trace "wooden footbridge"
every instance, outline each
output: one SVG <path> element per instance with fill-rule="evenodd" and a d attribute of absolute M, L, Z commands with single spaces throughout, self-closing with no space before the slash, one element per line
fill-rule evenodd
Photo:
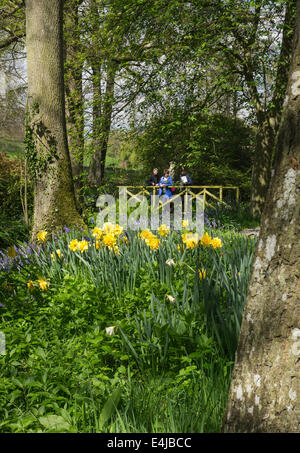
<path fill-rule="evenodd" d="M 175 192 L 170 200 L 173 201 L 177 198 L 184 196 L 190 195 L 192 199 L 203 199 L 203 207 L 209 206 L 215 209 L 215 206 L 212 205 L 210 201 L 212 200 L 231 208 L 231 206 L 223 200 L 224 191 L 228 191 L 231 190 L 235 191 L 235 197 L 236 203 L 239 203 L 239 187 L 235 186 L 187 186 L 183 188 L 176 186 L 168 186 L 175 188 Z M 138 198 L 139 195 L 157 195 L 159 187 L 157 186 L 117 186 L 120 188 L 126 189 L 126 194 L 133 198 Z M 169 199 L 166 203 L 161 201 L 160 202 L 162 206 L 169 203 Z M 139 193 L 132 193 L 136 191 L 137 189 Z"/>

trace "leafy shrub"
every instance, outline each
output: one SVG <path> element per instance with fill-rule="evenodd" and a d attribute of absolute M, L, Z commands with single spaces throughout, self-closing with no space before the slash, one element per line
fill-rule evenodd
<path fill-rule="evenodd" d="M 239 186 L 241 190 L 241 198 L 245 201 L 249 200 L 251 184 L 251 177 L 253 134 L 250 128 L 239 119 L 235 119 L 222 115 L 206 115 L 202 113 L 191 113 L 187 111 L 173 110 L 175 111 L 167 111 L 163 117 L 153 117 L 136 136 L 135 141 L 136 153 L 146 172 L 151 172 L 153 167 L 168 168 L 171 161 L 175 164 L 177 172 L 176 177 L 178 177 L 178 170 L 182 167 L 186 168 L 191 174 L 194 185 L 230 185 Z"/>
<path fill-rule="evenodd" d="M 0 249 L 13 245 L 19 240 L 28 240 L 28 229 L 23 220 L 23 212 L 20 194 L 20 186 L 24 184 L 24 182 L 21 177 L 21 166 L 25 166 L 24 165 L 21 159 L 9 159 L 4 153 L 0 153 L 0 203 L 1 207 L 0 218 Z M 32 184 L 29 183 L 28 190 L 28 200 L 29 216 L 32 211 L 33 199 L 33 191 Z"/>

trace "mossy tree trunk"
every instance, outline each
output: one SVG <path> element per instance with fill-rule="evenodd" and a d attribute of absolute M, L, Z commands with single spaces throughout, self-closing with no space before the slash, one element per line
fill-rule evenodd
<path fill-rule="evenodd" d="M 70 159 L 68 149 L 65 119 L 63 60 L 63 39 L 62 28 L 63 0 L 26 0 L 26 41 L 28 76 L 27 129 L 27 145 L 27 157 L 31 172 L 35 180 L 34 195 L 34 218 L 32 235 L 34 239 L 37 231 L 44 229 L 51 231 L 59 229 L 66 225 L 84 225 L 76 209 Z"/>
<path fill-rule="evenodd" d="M 255 256 L 236 357 L 233 375 L 223 427 L 225 432 L 300 432 L 300 290 L 299 286 L 300 266 L 300 108 L 300 0 L 297 0 L 296 28 L 294 38 L 291 69 L 289 74 L 288 87 L 277 141 L 274 166 L 274 172 L 263 213 L 261 229 Z"/>

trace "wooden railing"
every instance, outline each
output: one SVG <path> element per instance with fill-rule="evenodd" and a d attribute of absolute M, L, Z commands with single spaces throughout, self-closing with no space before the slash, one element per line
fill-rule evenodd
<path fill-rule="evenodd" d="M 215 208 L 212 204 L 207 201 L 208 198 L 211 198 L 226 206 L 230 208 L 230 205 L 223 200 L 223 196 L 224 190 L 235 190 L 236 203 L 239 203 L 239 187 L 235 186 L 187 186 L 181 189 L 177 186 L 169 186 L 170 188 L 173 187 L 177 190 L 171 198 L 172 201 L 181 196 L 187 195 L 191 195 L 192 199 L 200 197 L 203 197 L 204 208 L 208 206 Z M 129 196 L 136 198 L 140 195 L 155 195 L 159 189 L 159 186 L 119 186 L 117 187 L 122 188 L 126 187 L 126 191 Z M 217 189 L 219 196 L 217 196 L 210 191 L 215 189 Z M 132 193 L 130 189 L 140 189 L 138 193 Z M 168 201 L 164 203 L 160 201 L 162 206 L 170 202 Z M 193 189 L 197 189 L 197 193 L 193 192 Z"/>

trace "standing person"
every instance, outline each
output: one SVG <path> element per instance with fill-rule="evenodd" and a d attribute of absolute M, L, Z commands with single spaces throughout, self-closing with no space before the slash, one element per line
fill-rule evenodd
<path fill-rule="evenodd" d="M 180 189 L 182 190 L 184 187 L 192 185 L 192 179 L 190 175 L 183 169 L 180 174 Z"/>
<path fill-rule="evenodd" d="M 173 184 L 173 180 L 169 173 L 169 171 L 168 169 L 164 169 L 164 175 L 165 176 L 161 177 L 159 184 L 160 189 L 159 190 L 159 197 L 163 196 L 167 199 L 173 198 L 172 197 L 172 192 L 171 187 Z"/>
<path fill-rule="evenodd" d="M 159 184 L 160 178 L 158 174 L 158 169 L 156 168 L 153 169 L 153 174 L 145 181 L 147 182 L 145 182 L 147 186 L 154 185 L 152 186 L 157 186 Z"/>
<path fill-rule="evenodd" d="M 186 187 L 192 185 L 192 180 L 189 174 L 189 173 L 186 172 L 186 170 L 182 169 L 180 175 L 180 191 L 181 191 Z M 185 195 L 182 198 L 182 208 L 185 216 L 185 214 L 187 209 L 188 209 L 188 204 L 187 206 L 188 201 Z"/>

